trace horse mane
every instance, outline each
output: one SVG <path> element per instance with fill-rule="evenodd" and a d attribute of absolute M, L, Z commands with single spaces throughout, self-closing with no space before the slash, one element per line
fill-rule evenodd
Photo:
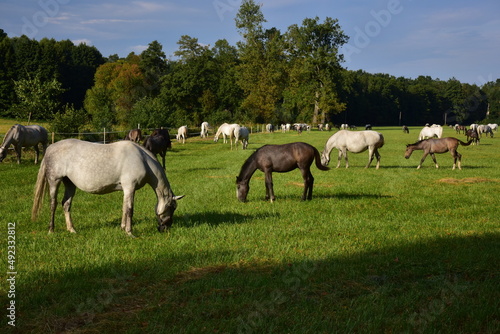
<path fill-rule="evenodd" d="M 408 144 L 406 145 L 407 147 L 412 146 L 418 145 L 419 144 L 427 140 L 428 139 L 423 139 L 421 140 L 420 140 L 412 144 Z"/>

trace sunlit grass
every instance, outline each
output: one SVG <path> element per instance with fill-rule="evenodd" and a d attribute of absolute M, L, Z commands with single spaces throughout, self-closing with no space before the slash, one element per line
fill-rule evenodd
<path fill-rule="evenodd" d="M 172 151 L 167 153 L 167 174 L 175 195 L 187 195 L 179 203 L 173 228 L 167 233 L 158 234 L 154 215 L 155 195 L 147 186 L 137 192 L 133 228 L 136 239 L 128 238 L 120 228 L 122 194 L 92 195 L 78 191 L 73 204 L 73 218 L 77 235 L 66 232 L 62 210 L 58 207 L 55 234 L 48 235 L 49 208 L 46 200 L 39 222 L 30 222 L 32 192 L 38 168 L 27 155 L 19 167 L 12 159 L 0 164 L 1 214 L 3 223 L 16 222 L 18 328 L 34 333 L 72 331 L 89 333 L 116 332 L 142 333 L 259 332 L 287 333 L 350 332 L 494 332 L 498 330 L 498 296 L 499 228 L 497 212 L 500 186 L 500 149 L 498 138 L 485 138 L 479 146 L 460 147 L 463 170 L 451 171 L 452 159 L 448 153 L 436 156 L 441 168 L 435 169 L 430 158 L 416 171 L 422 153 L 417 150 L 409 160 L 403 158 L 405 145 L 416 141 L 418 130 L 412 127 L 408 136 L 398 128 L 380 128 L 385 137 L 380 170 L 364 169 L 368 153 L 349 154 L 350 169 L 341 168 L 323 172 L 312 167 L 315 183 L 312 201 L 300 202 L 303 180 L 298 170 L 274 176 L 276 203 L 266 202 L 263 174 L 258 170 L 253 176 L 247 204 L 236 201 L 235 178 L 244 160 L 257 148 L 267 143 L 308 142 L 321 150 L 331 132 L 251 134 L 249 150 L 230 150 L 229 145 L 190 137 L 185 145 L 174 142 Z M 458 136 L 450 129 L 445 129 L 445 136 Z M 6 257 L 2 250 L 2 273 Z M 332 165 L 336 158 L 335 149 L 332 153 Z M 1 240 L 3 251 L 7 240 Z"/>

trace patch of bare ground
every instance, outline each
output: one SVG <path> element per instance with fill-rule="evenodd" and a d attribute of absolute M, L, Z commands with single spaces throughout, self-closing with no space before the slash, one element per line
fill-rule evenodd
<path fill-rule="evenodd" d="M 500 180 L 496 179 L 492 179 L 476 177 L 473 177 L 469 178 L 458 179 L 454 178 L 444 178 L 437 181 L 441 183 L 454 184 L 461 184 L 459 185 L 466 184 L 487 183 L 495 183 L 500 181 Z"/>

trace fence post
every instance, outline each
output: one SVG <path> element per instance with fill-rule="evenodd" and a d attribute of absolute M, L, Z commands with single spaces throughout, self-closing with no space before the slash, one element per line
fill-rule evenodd
<path fill-rule="evenodd" d="M 55 140 L 55 132 L 52 132 L 52 144 L 54 144 Z"/>
<path fill-rule="evenodd" d="M 106 128 L 103 128 L 103 143 L 106 144 Z"/>

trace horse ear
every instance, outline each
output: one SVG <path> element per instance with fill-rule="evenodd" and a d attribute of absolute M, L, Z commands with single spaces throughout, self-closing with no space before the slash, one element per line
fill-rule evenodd
<path fill-rule="evenodd" d="M 186 196 L 184 195 L 180 195 L 182 196 L 174 196 L 173 199 L 175 200 L 179 200 L 183 198 L 184 197 Z"/>

